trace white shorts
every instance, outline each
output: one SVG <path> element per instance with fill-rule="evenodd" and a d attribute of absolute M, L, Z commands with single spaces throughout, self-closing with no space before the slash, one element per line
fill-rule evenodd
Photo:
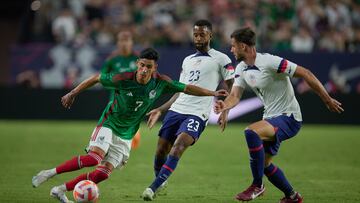
<path fill-rule="evenodd" d="M 131 145 L 132 140 L 128 140 L 122 139 L 114 134 L 111 129 L 101 126 L 97 126 L 94 130 L 90 139 L 89 147 L 91 148 L 92 146 L 101 148 L 105 153 L 105 156 L 101 163 L 107 162 L 111 163 L 114 167 L 115 168 L 121 168 L 126 164 L 128 159 L 130 155 Z"/>

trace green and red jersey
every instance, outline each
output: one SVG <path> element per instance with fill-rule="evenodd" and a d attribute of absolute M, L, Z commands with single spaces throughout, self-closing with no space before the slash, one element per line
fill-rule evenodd
<path fill-rule="evenodd" d="M 130 72 L 137 70 L 136 61 L 138 58 L 138 56 L 134 54 L 131 54 L 128 56 L 115 55 L 106 60 L 101 69 L 101 73 L 109 73 L 113 72 L 117 73 Z"/>
<path fill-rule="evenodd" d="M 113 54 L 106 60 L 101 69 L 101 74 L 114 73 L 132 72 L 137 70 L 136 62 L 138 58 L 138 56 L 134 53 L 131 54 L 127 56 L 123 56 L 118 54 Z M 115 94 L 114 90 L 110 90 L 110 101 L 113 100 Z"/>
<path fill-rule="evenodd" d="M 119 138 L 130 140 L 138 130 L 140 123 L 150 110 L 156 100 L 163 94 L 170 93 L 183 92 L 185 88 L 185 84 L 171 80 L 168 76 L 157 74 L 159 73 L 154 74 L 147 84 L 139 84 L 136 80 L 136 72 L 126 72 L 124 73 L 111 73 L 101 74 L 100 78 L 100 82 L 105 88 L 114 90 L 114 96 L 105 109 L 98 123 L 99 126 L 104 126 L 110 128 Z"/>

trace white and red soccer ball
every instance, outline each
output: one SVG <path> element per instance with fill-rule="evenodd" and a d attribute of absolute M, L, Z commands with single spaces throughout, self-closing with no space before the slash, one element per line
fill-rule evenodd
<path fill-rule="evenodd" d="M 76 184 L 76 185 L 73 191 L 73 196 L 75 201 L 78 202 L 92 202 L 92 203 L 96 202 L 99 196 L 99 190 L 96 184 L 93 182 L 89 180 L 83 180 Z"/>

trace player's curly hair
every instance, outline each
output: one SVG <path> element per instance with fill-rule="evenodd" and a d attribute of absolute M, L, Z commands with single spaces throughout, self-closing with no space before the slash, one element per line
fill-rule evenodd
<path fill-rule="evenodd" d="M 244 27 L 246 28 L 241 28 L 236 30 L 232 33 L 230 37 L 235 39 L 237 42 L 241 42 L 246 44 L 250 46 L 254 46 L 256 42 L 256 35 L 254 31 L 250 28 L 248 27 Z"/>
<path fill-rule="evenodd" d="M 139 56 L 140 60 L 141 58 L 145 59 L 154 60 L 156 63 L 159 58 L 159 55 L 157 51 L 155 49 L 151 48 L 147 48 L 143 50 L 142 50 Z"/>
<path fill-rule="evenodd" d="M 202 19 L 201 20 L 197 20 L 194 24 L 194 26 L 206 26 L 211 32 L 212 30 L 212 25 L 208 20 Z"/>

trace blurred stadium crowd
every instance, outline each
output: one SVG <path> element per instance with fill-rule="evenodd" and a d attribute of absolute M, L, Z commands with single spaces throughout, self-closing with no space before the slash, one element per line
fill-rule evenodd
<path fill-rule="evenodd" d="M 117 33 L 121 30 L 127 29 L 132 31 L 136 44 L 158 46 L 187 46 L 191 44 L 192 25 L 195 20 L 204 18 L 210 20 L 214 25 L 213 47 L 227 47 L 229 43 L 229 36 L 233 30 L 242 26 L 249 26 L 257 30 L 258 36 L 258 48 L 262 50 L 294 51 L 307 53 L 314 51 L 343 52 L 360 52 L 360 0 L 226 0 L 138 0 L 134 1 L 128 0 L 34 0 L 31 4 L 22 21 L 19 43 L 38 42 L 77 43 L 81 44 L 88 43 L 98 46 L 107 46 L 115 43 Z"/>
<path fill-rule="evenodd" d="M 154 46 L 165 52 L 176 49 L 187 53 L 192 47 L 192 31 L 193 23 L 199 19 L 209 19 L 213 24 L 213 33 L 212 48 L 229 51 L 230 43 L 230 34 L 239 27 L 248 26 L 256 30 L 258 36 L 257 49 L 263 51 L 297 54 L 297 60 L 313 61 L 310 66 L 319 75 L 329 92 L 360 92 L 360 67 L 356 61 L 357 57 L 347 55 L 360 53 L 360 0 L 132 0 L 28 0 L 27 10 L 22 16 L 17 45 L 12 48 L 11 77 L 10 83 L 33 88 L 72 88 L 80 82 L 98 71 L 103 62 L 116 47 L 117 33 L 123 30 L 129 30 L 133 35 L 135 45 L 134 50 L 138 51 L 145 47 Z M 299 81 L 296 90 L 301 93 L 310 89 Z M 321 57 L 317 60 L 312 60 L 318 54 L 334 54 Z M 165 57 L 164 64 L 174 61 Z M 177 52 L 171 55 L 176 58 L 181 53 Z M 170 70 L 166 70 L 165 74 L 175 74 Z M 176 68 L 182 64 L 173 64 Z M 301 53 L 312 53 L 305 56 Z"/>

